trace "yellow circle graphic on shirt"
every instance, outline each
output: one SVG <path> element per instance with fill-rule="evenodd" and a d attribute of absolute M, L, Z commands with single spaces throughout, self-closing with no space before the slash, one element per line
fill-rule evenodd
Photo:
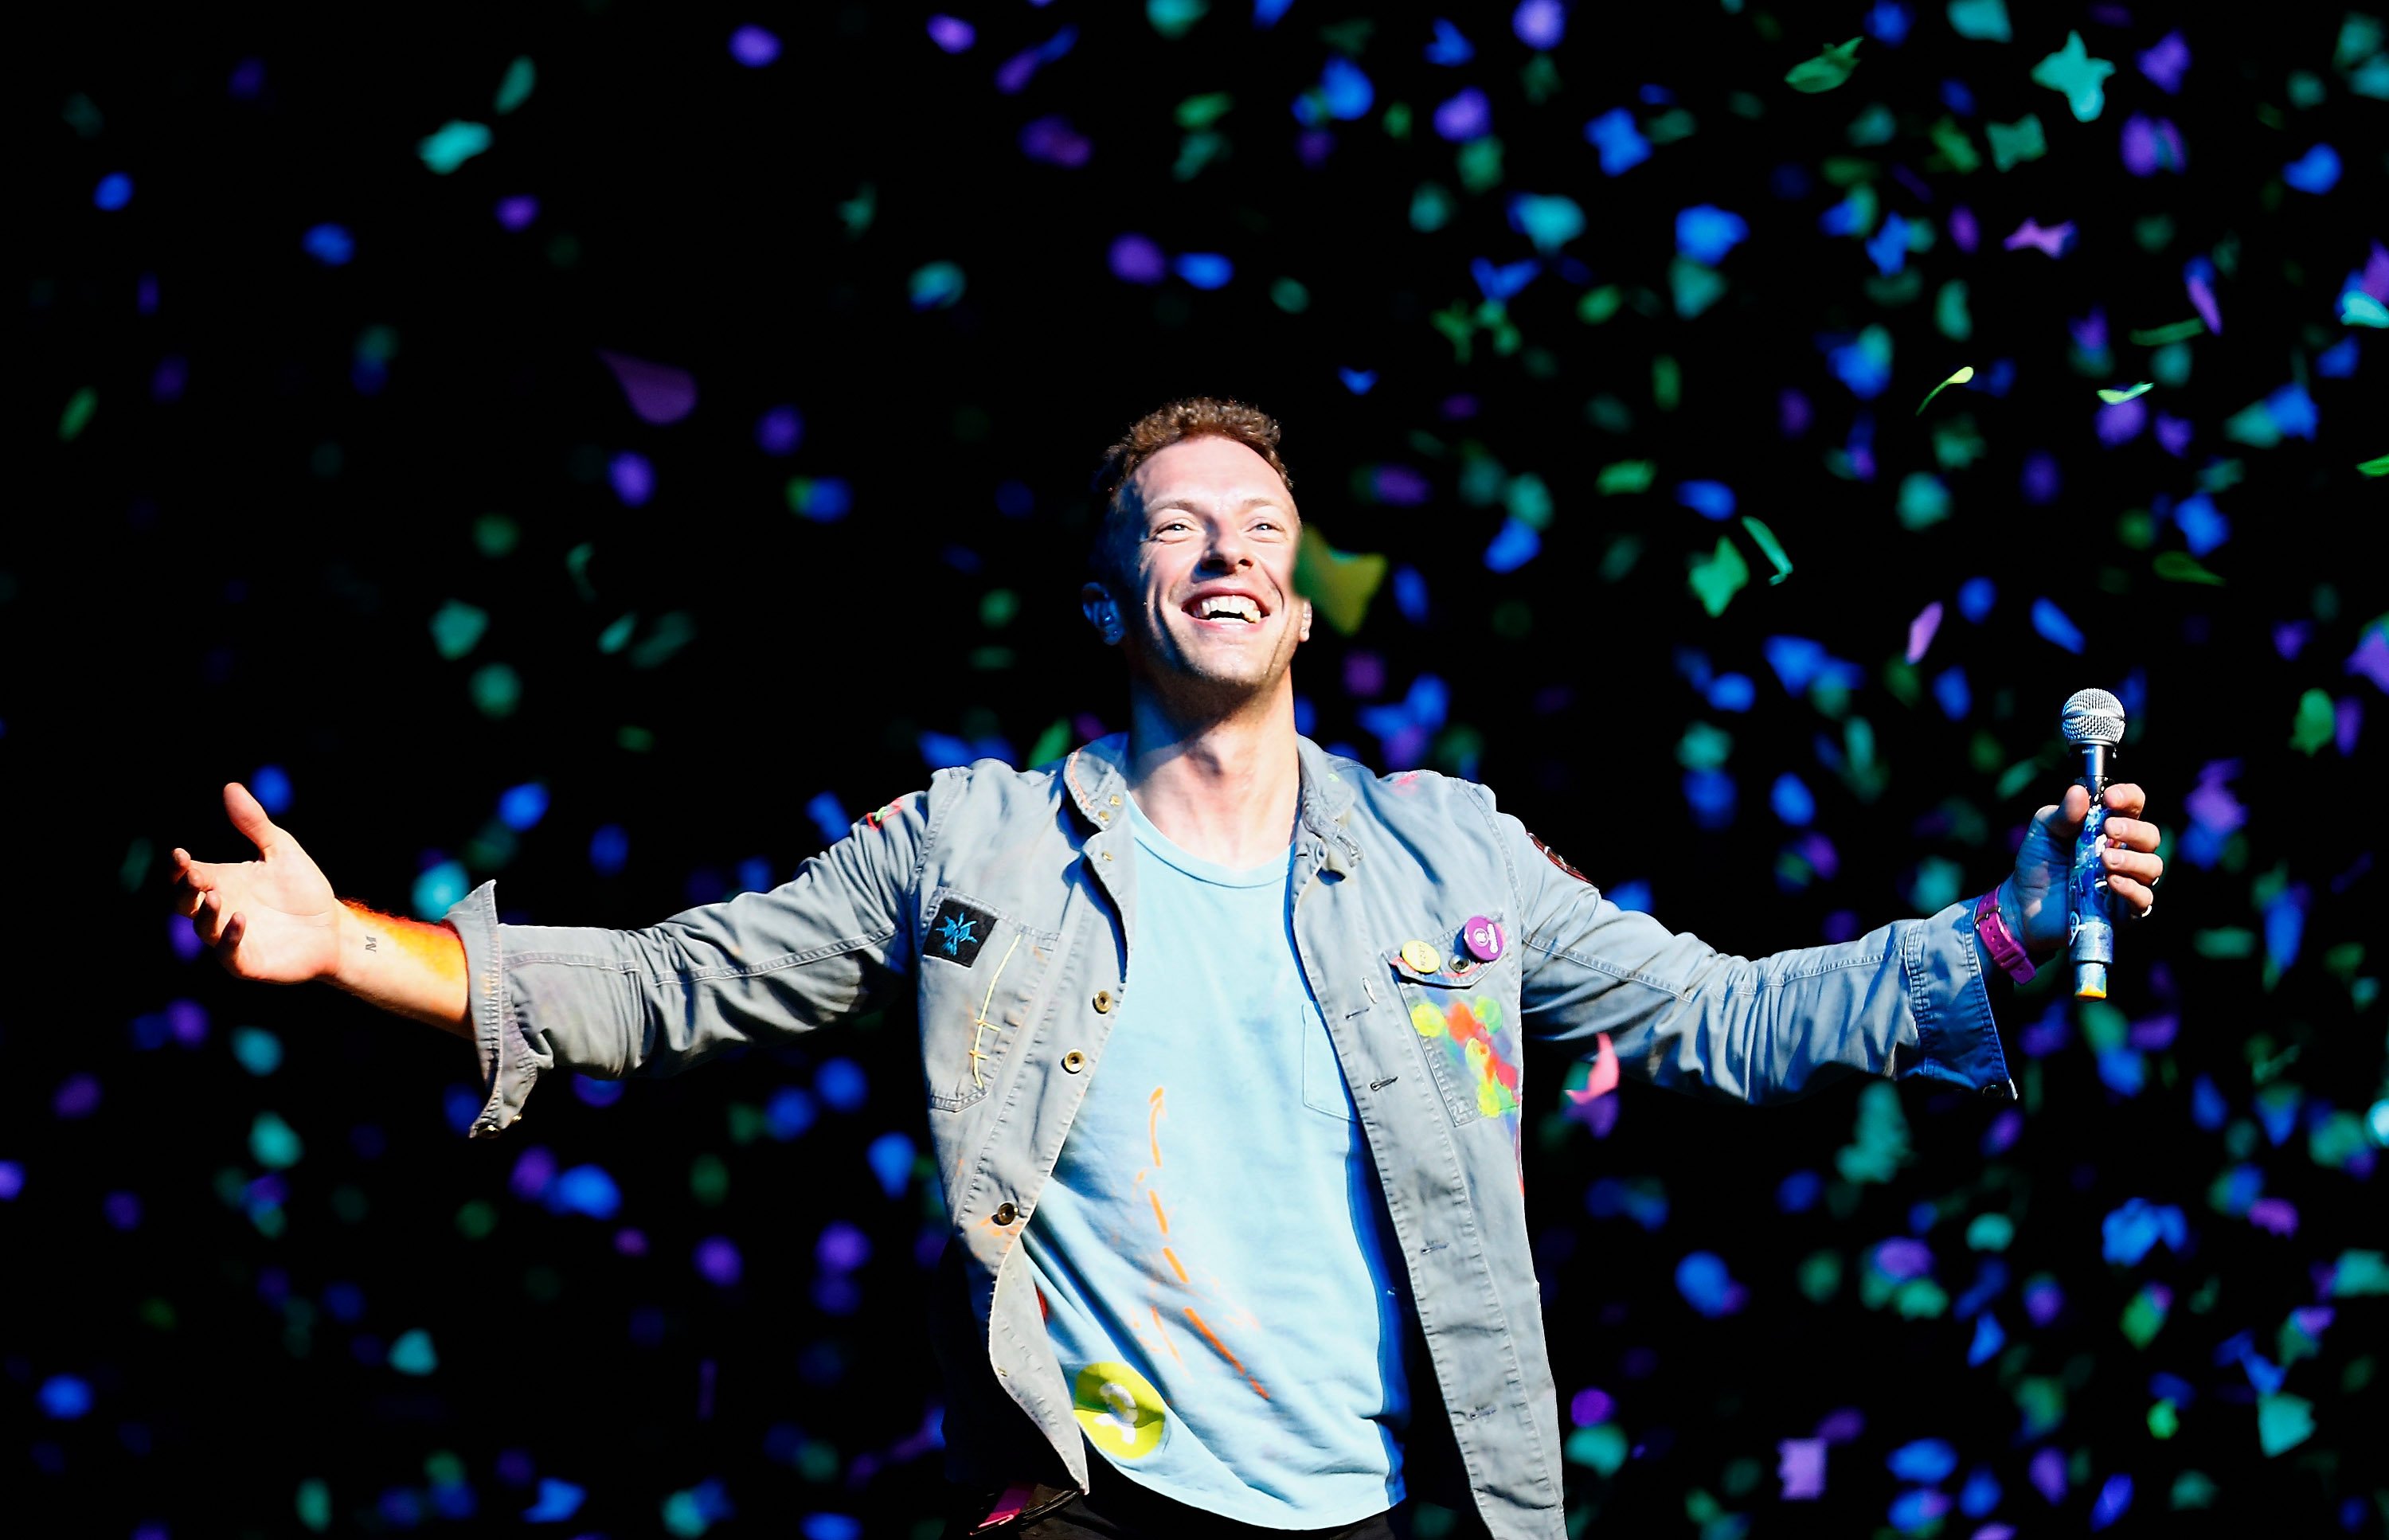
<path fill-rule="evenodd" d="M 1101 1362 L 1090 1365 L 1076 1376 L 1073 1390 L 1074 1414 L 1091 1440 L 1111 1457 L 1133 1460 L 1150 1454 L 1158 1446 L 1167 1430 L 1167 1413 L 1158 1393 L 1142 1375 L 1122 1362 Z"/>

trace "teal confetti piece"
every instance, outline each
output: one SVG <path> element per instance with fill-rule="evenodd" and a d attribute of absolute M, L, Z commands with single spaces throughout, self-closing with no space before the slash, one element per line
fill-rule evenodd
<path fill-rule="evenodd" d="M 2128 335 L 2133 344 L 2146 346 L 2164 346 L 2203 335 L 2207 329 L 2204 320 L 2192 318 L 2154 328 L 2133 330 Z"/>
<path fill-rule="evenodd" d="M 534 61 L 528 56 L 519 56 L 509 64 L 493 98 L 493 112 L 504 117 L 522 106 L 532 95 L 537 78 Z"/>
<path fill-rule="evenodd" d="M 2104 107 L 2103 83 L 2116 69 L 2112 62 L 2089 56 L 2079 32 L 2069 32 L 2064 47 L 2044 57 L 2032 70 L 2030 80 L 2064 95 L 2076 121 L 2087 123 L 2099 118 Z"/>
<path fill-rule="evenodd" d="M 453 120 L 417 144 L 417 155 L 433 173 L 444 175 L 452 173 L 467 161 L 488 150 L 493 141 L 492 132 L 486 125 L 470 121 Z"/>
<path fill-rule="evenodd" d="M 2267 1457 L 2276 1457 L 2306 1441 L 2315 1432 L 2311 1403 L 2294 1394 L 2279 1394 L 2260 1397 L 2258 1406 L 2258 1432 L 2260 1447 Z"/>
<path fill-rule="evenodd" d="M 1950 0 L 1946 12 L 1951 28 L 1961 36 L 1972 40 L 2005 43 L 2012 40 L 2012 29 L 2004 0 Z"/>
<path fill-rule="evenodd" d="M 70 398 L 62 413 L 58 427 L 60 441 L 72 442 L 88 425 L 96 410 L 98 393 L 92 386 L 77 388 Z"/>
<path fill-rule="evenodd" d="M 1788 555 L 1769 528 L 1753 515 L 1742 515 L 1740 522 L 1776 569 L 1769 579 L 1769 586 L 1779 584 L 1791 575 L 1794 569 Z"/>
<path fill-rule="evenodd" d="M 1747 563 L 1729 537 L 1719 537 L 1715 552 L 1706 556 L 1696 554 L 1692 557 L 1688 587 L 1712 618 L 1721 614 L 1732 598 L 1747 583 L 1750 574 Z"/>

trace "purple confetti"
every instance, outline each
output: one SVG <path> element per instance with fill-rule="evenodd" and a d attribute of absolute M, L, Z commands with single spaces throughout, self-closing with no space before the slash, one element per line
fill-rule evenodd
<path fill-rule="evenodd" d="M 2192 305 L 2210 332 L 2219 336 L 2223 330 L 2220 320 L 2219 308 L 2207 276 L 2202 272 L 2192 272 L 2186 279 L 2186 292 Z"/>
<path fill-rule="evenodd" d="M 935 45 L 950 55 L 960 54 L 971 48 L 976 41 L 975 28 L 965 20 L 949 15 L 938 14 L 928 18 L 926 24 L 927 34 Z"/>
<path fill-rule="evenodd" d="M 536 221 L 540 207 L 537 197 L 528 195 L 516 195 L 501 198 L 494 207 L 495 217 L 502 227 L 511 232 L 519 232 Z"/>
<path fill-rule="evenodd" d="M 1779 1478 L 1782 1483 L 1782 1499 L 1787 1501 L 1815 1500 L 1824 1495 L 1827 1443 L 1822 1437 L 1802 1439 L 1787 1439 L 1779 1442 Z"/>
<path fill-rule="evenodd" d="M 1112 243 L 1107 259 L 1110 270 L 1116 277 L 1127 282 L 1143 285 L 1159 284 L 1168 275 L 1167 259 L 1158 246 L 1144 235 L 1131 233 L 1122 235 Z"/>
<path fill-rule="evenodd" d="M 1565 34 L 1566 17 L 1565 6 L 1557 0 L 1522 0 L 1513 14 L 1513 30 L 1519 41 L 1530 48 L 1543 50 L 1557 46 Z"/>
<path fill-rule="evenodd" d="M 696 403 L 697 388 L 694 376 L 685 370 L 600 349 L 597 353 L 616 376 L 634 414 L 647 423 L 663 426 L 687 416 Z"/>
<path fill-rule="evenodd" d="M 2389 626 L 2376 624 L 2366 630 L 2356 648 L 2345 661 L 2343 672 L 2362 675 L 2385 693 L 2389 693 Z"/>
<path fill-rule="evenodd" d="M 59 1120 L 76 1120 L 89 1115 L 96 1110 L 101 1099 L 101 1085 L 96 1077 L 89 1074 L 79 1074 L 70 1077 L 60 1085 L 54 1097 L 54 1114 Z"/>
<path fill-rule="evenodd" d="M 2134 115 L 2127 120 L 2122 129 L 2121 156 L 2127 170 L 2136 177 L 2149 177 L 2161 171 L 2178 173 L 2187 170 L 2186 151 L 2175 126 L 2170 121 Z"/>
<path fill-rule="evenodd" d="M 2030 247 L 2053 259 L 2061 256 L 2073 237 L 2075 226 L 2071 221 L 2050 227 L 2043 227 L 2035 220 L 2028 217 L 2002 241 L 2006 249 L 2016 250 Z"/>
<path fill-rule="evenodd" d="M 1949 226 L 1952 238 L 1961 251 L 1971 254 L 1976 250 L 1979 241 L 1979 227 L 1972 210 L 1962 205 L 1953 209 L 1949 217 Z"/>
<path fill-rule="evenodd" d="M 2246 1216 L 2251 1224 L 2274 1235 L 2283 1237 L 2293 1235 L 2297 1231 L 2299 1220 L 2296 1209 L 2288 1200 L 2277 1197 L 2257 1198 L 2250 1206 Z"/>
<path fill-rule="evenodd" d="M 731 1287 L 738 1282 L 743 1271 L 741 1255 L 735 1244 L 726 1237 L 715 1236 L 701 1241 L 695 1251 L 695 1266 L 700 1276 L 719 1287 Z"/>
<path fill-rule="evenodd" d="M 1873 1266 L 1885 1277 L 1897 1281 L 1927 1276 L 1932 1272 L 1932 1254 L 1929 1247 L 1923 1242 L 1910 1238 L 1900 1237 L 1885 1241 L 1876 1247 L 1873 1254 Z"/>
<path fill-rule="evenodd" d="M 608 479 L 620 501 L 630 507 L 642 506 L 651 499 L 655 490 L 655 476 L 652 466 L 645 458 L 632 452 L 622 452 L 613 456 L 608 465 Z"/>
<path fill-rule="evenodd" d="M 2137 61 L 2143 75 L 2168 95 L 2178 94 L 2183 74 L 2191 64 L 2191 53 L 2181 34 L 2177 31 L 2168 33 L 2153 46 L 2140 55 Z"/>
<path fill-rule="evenodd" d="M 760 26 L 748 24 L 738 27 L 732 34 L 728 43 L 731 56 L 740 64 L 752 70 L 766 67 L 778 59 L 782 50 L 781 41 L 777 35 Z"/>
<path fill-rule="evenodd" d="M 1606 1392 L 1595 1386 L 1578 1392 L 1570 1403 L 1571 1422 L 1578 1427 L 1589 1426 L 1609 1420 L 1616 1411 L 1615 1401 Z"/>
<path fill-rule="evenodd" d="M 2192 438 L 2193 426 L 2189 419 L 2172 417 L 2160 412 L 2154 417 L 2154 437 L 2165 452 L 2178 459 L 2185 454 Z"/>
<path fill-rule="evenodd" d="M 2062 1502 L 2068 1491 L 2064 1457 L 2054 1447 L 2044 1447 L 2036 1453 L 2028 1466 L 2028 1476 L 2033 1485 L 2051 1504 Z"/>
<path fill-rule="evenodd" d="M 1019 135 L 1019 146 L 1029 159 L 1067 169 L 1085 165 L 1092 155 L 1092 143 L 1059 115 L 1049 115 L 1033 121 L 1023 126 Z"/>
<path fill-rule="evenodd" d="M 2095 431 L 2102 442 L 2111 447 L 2123 444 L 2137 437 L 2147 426 L 2148 412 L 2142 401 L 2136 399 L 2101 406 L 2096 414 Z"/>
<path fill-rule="evenodd" d="M 1448 141 L 1463 142 L 1481 137 L 1490 131 L 1491 118 L 1489 103 L 1482 91 L 1470 86 L 1437 107 L 1433 114 L 1433 124 L 1437 134 Z"/>

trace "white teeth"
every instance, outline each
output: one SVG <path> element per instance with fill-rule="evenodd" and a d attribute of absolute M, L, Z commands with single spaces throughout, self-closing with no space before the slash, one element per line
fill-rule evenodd
<path fill-rule="evenodd" d="M 1207 618 L 1234 617 L 1256 624 L 1260 617 L 1258 604 L 1250 598 L 1235 595 L 1222 595 L 1207 598 L 1202 605 L 1202 617 Z"/>

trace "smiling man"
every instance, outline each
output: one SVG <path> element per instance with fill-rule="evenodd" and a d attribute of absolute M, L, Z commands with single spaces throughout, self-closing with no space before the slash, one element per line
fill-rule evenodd
<path fill-rule="evenodd" d="M 174 852 L 182 910 L 239 977 L 326 981 L 475 1043 L 488 1094 L 475 1136 L 508 1127 L 543 1074 L 670 1074 L 734 1041 L 786 1037 L 908 996 L 918 1018 L 918 1064 L 951 1230 L 933 1333 L 945 1373 L 953 1536 L 1393 1535 L 1414 1485 L 1501 1538 L 1565 1536 L 1559 1427 L 1521 1191 L 1522 1050 L 1530 1039 L 1610 1054 L 1625 1074 L 1680 1089 L 1755 1101 L 1786 1099 L 1851 1073 L 1930 1079 L 2012 1097 L 1987 986 L 2065 939 L 2064 880 L 2088 797 L 2078 787 L 2034 816 L 2012 872 L 1983 897 L 1839 944 L 1744 959 L 1617 907 L 1472 783 L 1419 770 L 1381 778 L 1297 733 L 1290 666 L 1311 619 L 1292 581 L 1300 525 L 1272 420 L 1239 403 L 1196 398 L 1140 419 L 1105 460 L 1105 518 L 1082 600 L 1089 621 L 1127 663 L 1131 729 L 1032 770 L 980 760 L 875 812 L 786 883 L 633 931 L 501 925 L 486 883 L 432 927 L 342 903 L 297 844 L 236 784 L 225 806 L 259 859 L 214 865 Z M 2108 789 L 2106 880 L 2124 914 L 2146 913 L 2161 868 L 2137 786 Z"/>

